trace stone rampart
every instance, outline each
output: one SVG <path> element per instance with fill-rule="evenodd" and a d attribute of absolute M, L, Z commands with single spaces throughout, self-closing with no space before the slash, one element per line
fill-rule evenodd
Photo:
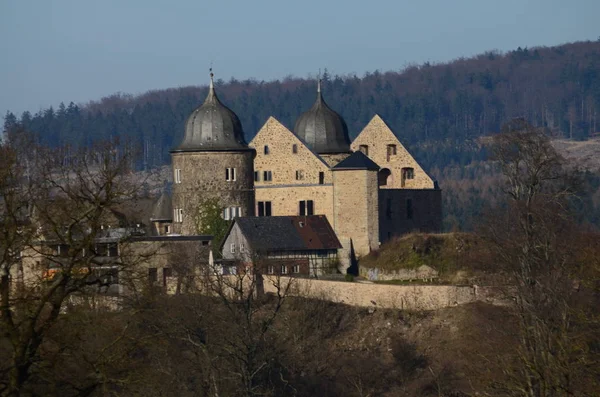
<path fill-rule="evenodd" d="M 479 301 L 485 301 L 496 304 L 504 304 L 502 288 L 496 287 L 462 286 L 450 285 L 413 285 L 409 286 L 354 282 L 344 282 L 309 279 L 292 279 L 293 284 L 290 289 L 291 293 L 295 295 L 326 300 L 361 307 L 374 307 L 390 309 L 417 310 L 431 310 Z M 276 292 L 275 283 L 264 280 L 265 292 Z M 289 278 L 284 282 L 289 282 Z"/>

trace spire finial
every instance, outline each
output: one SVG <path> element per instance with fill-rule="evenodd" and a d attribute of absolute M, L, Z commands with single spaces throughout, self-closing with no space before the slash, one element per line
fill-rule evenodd
<path fill-rule="evenodd" d="M 214 89 L 214 84 L 213 82 L 214 74 L 212 70 L 212 61 L 211 63 L 211 67 L 209 68 L 210 76 L 210 82 L 209 89 L 212 90 Z"/>
<path fill-rule="evenodd" d="M 321 91 L 321 70 L 319 69 L 318 77 L 317 82 L 318 83 L 317 88 L 317 92 L 320 93 Z"/>

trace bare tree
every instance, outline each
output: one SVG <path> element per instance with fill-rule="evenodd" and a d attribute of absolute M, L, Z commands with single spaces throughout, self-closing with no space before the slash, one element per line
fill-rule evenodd
<path fill-rule="evenodd" d="M 579 387 L 576 381 L 577 368 L 580 363 L 576 358 L 584 353 L 586 340 L 575 332 L 586 320 L 578 315 L 576 308 L 582 297 L 574 286 L 580 275 L 581 268 L 577 260 L 580 232 L 570 219 L 569 202 L 574 196 L 577 188 L 577 171 L 568 168 L 562 157 L 555 151 L 542 131 L 519 119 L 505 125 L 503 133 L 494 136 L 491 147 L 492 153 L 505 178 L 504 190 L 509 199 L 505 207 L 500 209 L 500 215 L 488 222 L 485 233 L 494 248 L 500 264 L 512 274 L 516 299 L 515 309 L 519 324 L 518 365 L 506 369 L 512 380 L 506 388 L 513 395 L 540 396 L 553 396 L 572 395 Z"/>
<path fill-rule="evenodd" d="M 113 282 L 115 276 L 127 268 L 126 264 L 99 251 L 98 239 L 103 236 L 105 226 L 123 221 L 116 207 L 135 197 L 140 184 L 133 180 L 129 167 L 132 153 L 116 142 L 101 144 L 89 149 L 77 151 L 45 148 L 29 143 L 13 142 L 1 146 L 3 164 L 0 179 L 0 194 L 2 225 L 0 274 L 2 278 L 0 286 L 1 335 L 10 347 L 10 357 L 1 364 L 0 391 L 7 395 L 19 395 L 26 390 L 29 378 L 40 357 L 40 350 L 50 330 L 56 323 L 67 302 L 74 294 L 90 292 L 102 286 L 107 287 Z"/>

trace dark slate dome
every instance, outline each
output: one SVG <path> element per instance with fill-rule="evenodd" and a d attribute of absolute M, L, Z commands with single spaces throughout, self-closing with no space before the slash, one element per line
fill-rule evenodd
<path fill-rule="evenodd" d="M 208 95 L 203 104 L 192 112 L 188 118 L 185 125 L 185 134 L 182 143 L 173 151 L 210 151 L 233 150 L 247 150 L 248 146 L 244 139 L 244 135 L 240 120 L 234 112 L 220 102 L 215 92 L 213 82 L 213 75 L 211 72 L 211 78 Z"/>
<path fill-rule="evenodd" d="M 300 138 L 305 141 L 309 148 L 319 154 L 342 153 L 346 153 L 350 152 L 350 142 L 347 125 L 343 118 L 329 107 L 322 97 L 319 80 L 316 101 L 308 111 L 299 116 L 295 124 L 294 133 Z"/>

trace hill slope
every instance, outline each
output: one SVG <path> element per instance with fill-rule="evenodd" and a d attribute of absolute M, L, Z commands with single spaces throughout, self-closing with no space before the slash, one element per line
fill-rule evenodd
<path fill-rule="evenodd" d="M 585 138 L 600 130 L 600 41 L 575 43 L 547 48 L 519 49 L 504 54 L 492 51 L 467 59 L 461 58 L 449 63 L 414 65 L 398 71 L 368 73 L 362 77 L 323 75 L 323 87 L 326 99 L 347 121 L 351 135 L 355 136 L 376 112 L 380 114 L 405 143 L 411 146 L 432 141 L 449 143 L 449 147 L 442 145 L 428 146 L 423 160 L 426 166 L 442 166 L 451 161 L 468 162 L 473 155 L 456 153 L 456 145 L 498 129 L 504 121 L 515 116 L 524 116 L 535 125 L 545 126 L 561 137 Z M 184 121 L 193 109 L 201 103 L 206 93 L 207 87 L 192 86 L 150 91 L 140 96 L 118 94 L 80 106 L 74 104 L 47 109 L 34 115 L 25 112 L 20 118 L 7 114 L 7 127 L 19 121 L 28 129 L 39 132 L 49 144 L 70 143 L 86 144 L 94 140 L 117 135 L 129 137 L 144 146 L 145 166 L 164 164 L 168 159 L 168 150 L 182 138 Z M 219 95 L 240 117 L 248 139 L 254 135 L 269 116 L 273 115 L 290 128 L 299 114 L 309 108 L 315 98 L 315 82 L 309 79 L 291 78 L 283 81 L 217 81 Z"/>

